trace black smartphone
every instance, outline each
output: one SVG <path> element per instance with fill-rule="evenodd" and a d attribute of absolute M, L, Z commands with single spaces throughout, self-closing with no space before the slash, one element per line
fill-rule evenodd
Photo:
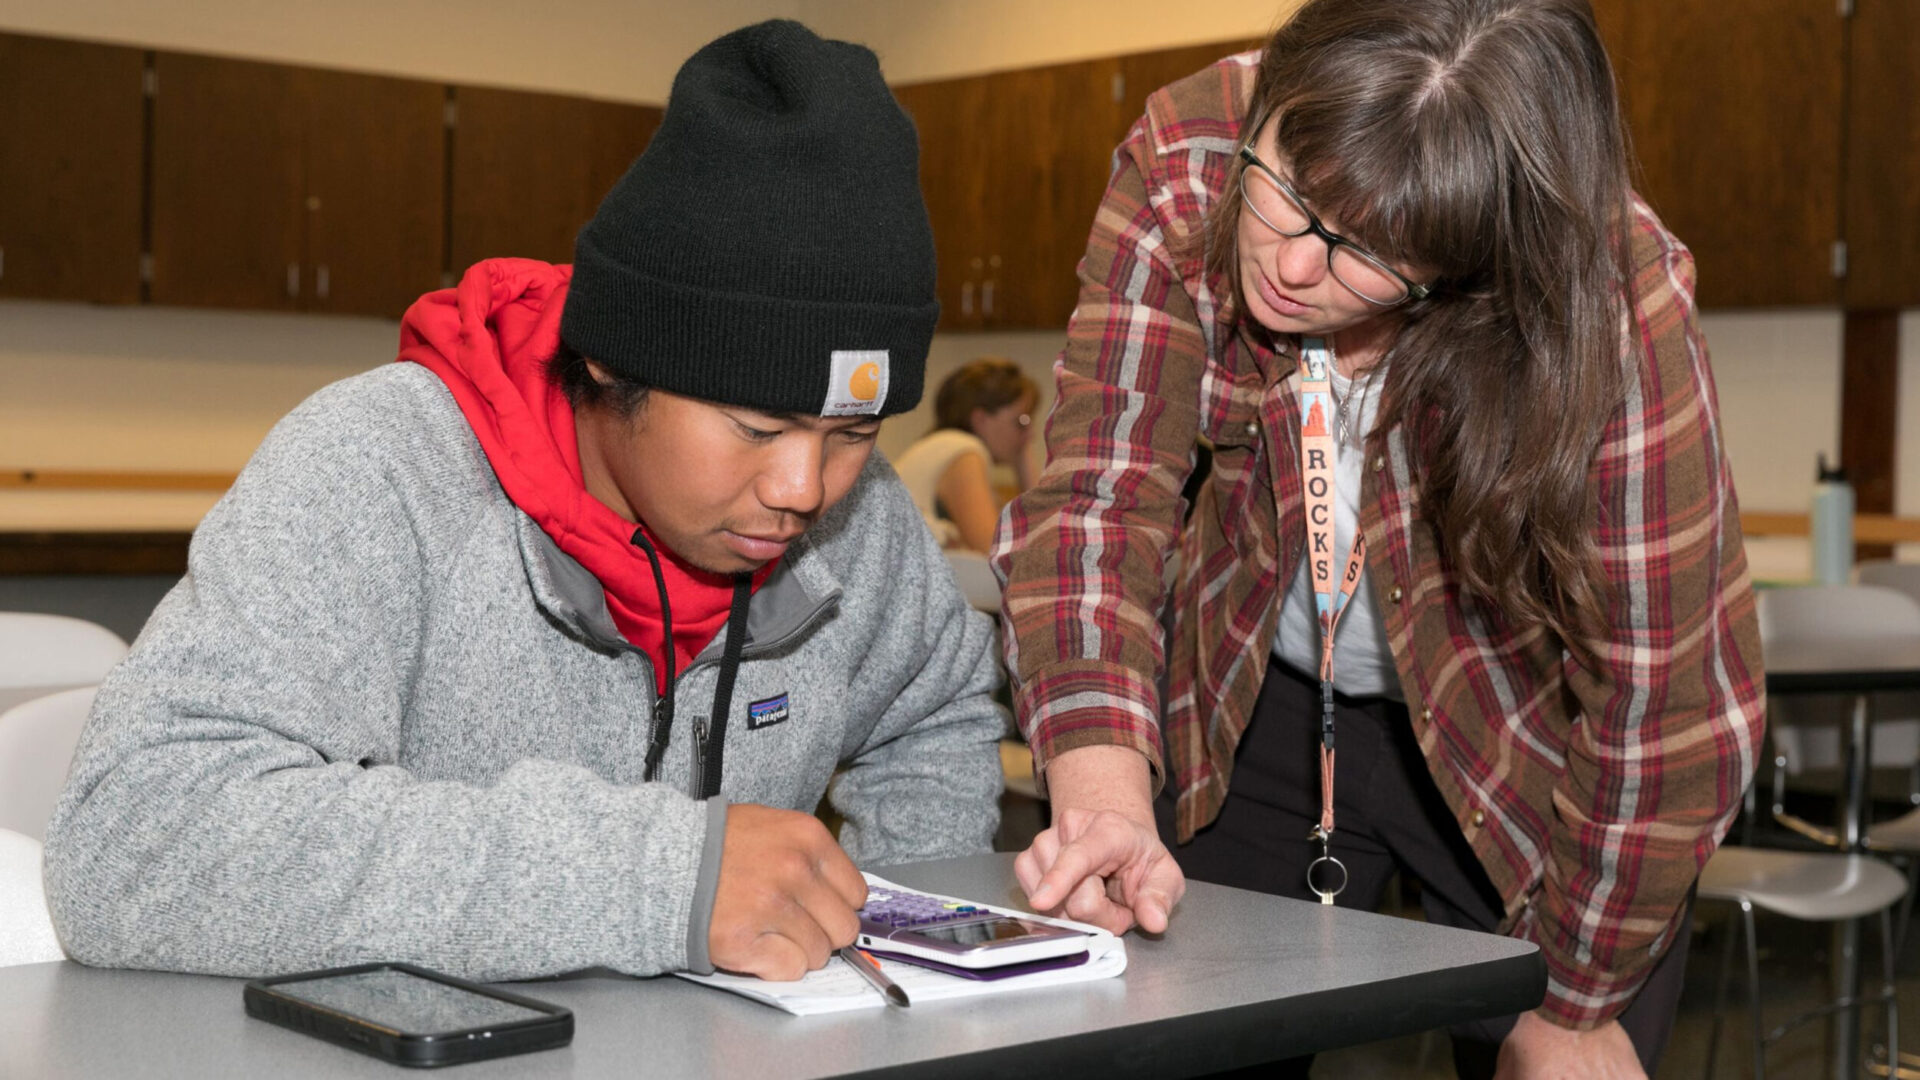
<path fill-rule="evenodd" d="M 371 963 L 253 980 L 244 985 L 244 1002 L 248 1015 L 404 1066 L 437 1067 L 568 1045 L 573 1037 L 574 1017 L 568 1009 L 405 963 Z"/>

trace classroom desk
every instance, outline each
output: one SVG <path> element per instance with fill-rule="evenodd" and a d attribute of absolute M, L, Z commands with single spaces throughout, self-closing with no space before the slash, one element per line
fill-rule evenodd
<path fill-rule="evenodd" d="M 1849 694 L 1855 696 L 1848 723 L 1842 728 L 1843 766 L 1840 771 L 1835 839 L 1841 850 L 1864 853 L 1869 806 L 1867 779 L 1871 754 L 1873 692 L 1920 689 L 1920 638 L 1893 636 L 1865 642 L 1851 639 L 1843 642 L 1805 641 L 1772 644 L 1765 650 L 1766 684 L 1769 695 L 1820 694 Z M 1832 958 L 1832 979 L 1836 996 L 1859 1000 L 1861 989 L 1859 956 L 1860 922 L 1845 921 L 1834 924 Z M 1830 1023 L 1830 1075 L 1838 1080 L 1848 1080 L 1859 1075 L 1858 1053 L 1860 1020 L 1858 1006 L 1834 1011 Z"/>
<path fill-rule="evenodd" d="M 1532 1008 L 1544 997 L 1545 965 L 1533 944 L 1194 882 L 1163 939 L 1128 938 L 1129 970 L 1114 980 L 914 1006 L 803 1018 L 673 978 L 584 977 L 513 985 L 518 991 L 574 1009 L 577 1035 L 568 1048 L 458 1067 L 460 1079 L 514 1078 L 907 1076 L 1164 1077 L 1190 1076 Z M 0 1071 L 30 1077 L 362 1077 L 394 1080 L 395 1067 L 243 1015 L 240 980 L 98 969 L 61 962 L 0 969 Z M 882 869 L 884 876 L 913 887 L 1001 903 L 1019 902 L 1009 854 Z"/>

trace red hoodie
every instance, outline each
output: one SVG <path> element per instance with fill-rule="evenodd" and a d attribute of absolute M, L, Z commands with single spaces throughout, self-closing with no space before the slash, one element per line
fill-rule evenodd
<path fill-rule="evenodd" d="M 584 486 L 573 411 L 563 392 L 546 379 L 545 364 L 559 346 L 559 325 L 572 268 L 526 259 L 495 259 L 471 266 L 457 287 L 428 293 L 411 306 L 402 320 L 400 362 L 417 362 L 436 373 L 447 385 L 475 433 L 506 494 L 567 553 L 597 577 L 604 589 L 610 614 L 624 637 L 651 657 L 660 694 L 668 691 L 659 594 L 648 558 L 631 540 L 636 527 L 590 494 Z M 725 624 L 732 599 L 732 580 L 686 564 L 647 531 L 659 554 L 671 604 L 677 670 L 683 671 Z M 773 563 L 754 574 L 755 589 L 766 580 Z"/>

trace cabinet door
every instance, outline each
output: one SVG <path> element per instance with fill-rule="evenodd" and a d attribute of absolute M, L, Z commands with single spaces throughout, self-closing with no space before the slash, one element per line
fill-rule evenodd
<path fill-rule="evenodd" d="M 129 48 L 0 34 L 0 203 L 0 296 L 131 303 L 140 299 L 142 156 L 144 140 L 143 53 Z"/>
<path fill-rule="evenodd" d="M 983 327 L 982 290 L 988 271 L 983 232 L 988 175 L 992 168 L 984 126 L 987 76 L 895 87 L 895 95 L 915 122 L 920 146 L 920 180 L 931 220 L 937 259 L 937 294 L 941 304 L 940 331 L 974 330 Z"/>
<path fill-rule="evenodd" d="M 646 148 L 663 117 L 663 109 L 655 107 L 589 100 L 584 102 L 588 136 L 586 150 L 588 165 L 584 191 L 589 218 L 607 194 Z"/>
<path fill-rule="evenodd" d="M 457 119 L 452 138 L 452 265 L 456 275 L 474 262 L 494 257 L 529 257 L 570 264 L 576 234 L 596 210 L 607 191 L 642 149 L 658 122 L 659 110 L 556 95 L 462 86 L 456 91 Z"/>
<path fill-rule="evenodd" d="M 1841 101 L 1844 23 L 1832 0 L 1670 0 L 1658 6 L 1623 0 L 1598 0 L 1595 10 L 1618 76 L 1644 197 L 1697 258 L 1700 303 L 1711 308 L 1834 303 L 1840 298 L 1833 271 L 1833 243 L 1840 238 Z"/>
<path fill-rule="evenodd" d="M 990 185 L 984 226 L 989 275 L 982 302 L 987 325 L 1003 328 L 1065 329 L 1078 297 L 1077 268 L 1109 176 L 1119 105 L 1113 94 L 1120 61 L 1107 59 L 1009 73 L 992 77 L 988 127 L 992 140 Z"/>
<path fill-rule="evenodd" d="M 310 284 L 302 268 L 304 228 L 304 121 L 299 70 L 288 66 L 161 52 L 154 56 L 157 83 L 153 111 L 152 232 L 153 275 L 149 296 L 154 303 L 263 309 L 298 309 Z"/>
<path fill-rule="evenodd" d="M 445 89 L 440 84 L 330 71 L 307 71 L 303 74 L 306 108 L 306 164 L 307 270 L 311 287 L 303 290 L 308 310 L 396 317 L 423 292 L 438 288 L 445 261 Z"/>
<path fill-rule="evenodd" d="M 1847 137 L 1848 153 L 1845 218 L 1849 257 L 1843 296 L 1849 308 L 1888 308 L 1920 306 L 1920 4 L 1910 0 L 1857 0 L 1851 26 Z"/>

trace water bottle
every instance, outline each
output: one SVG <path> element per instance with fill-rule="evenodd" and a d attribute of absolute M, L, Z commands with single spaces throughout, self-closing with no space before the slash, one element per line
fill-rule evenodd
<path fill-rule="evenodd" d="M 1853 537 L 1854 494 L 1843 467 L 1829 467 L 1823 452 L 1818 459 L 1817 477 L 1811 503 L 1812 568 L 1816 583 L 1826 585 L 1847 584 L 1853 563 L 1854 547 Z"/>

